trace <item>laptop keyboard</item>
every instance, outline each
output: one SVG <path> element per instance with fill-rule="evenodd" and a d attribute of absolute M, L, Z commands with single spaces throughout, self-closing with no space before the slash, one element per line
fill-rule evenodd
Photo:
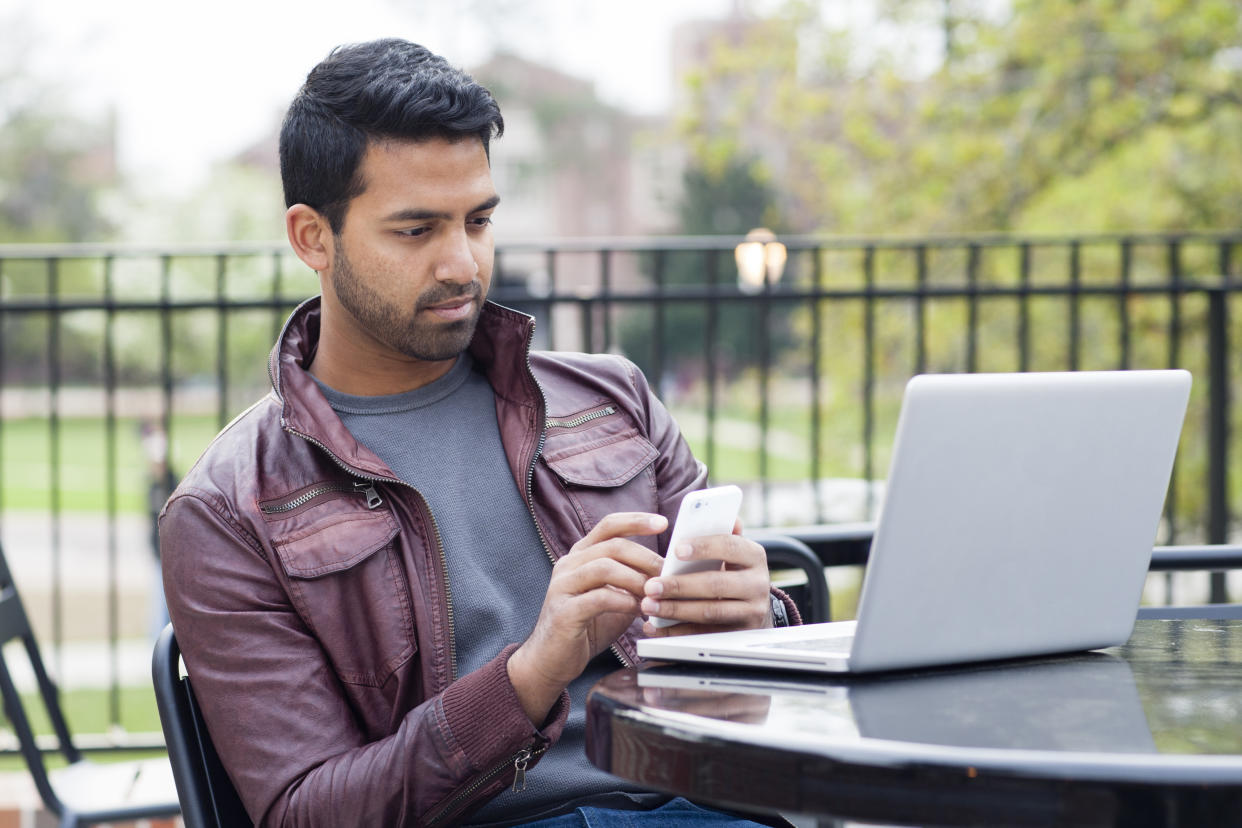
<path fill-rule="evenodd" d="M 850 634 L 828 637 L 776 642 L 768 642 L 754 645 L 766 648 L 783 649 L 810 650 L 833 653 L 849 654 L 852 648 L 853 638 Z"/>

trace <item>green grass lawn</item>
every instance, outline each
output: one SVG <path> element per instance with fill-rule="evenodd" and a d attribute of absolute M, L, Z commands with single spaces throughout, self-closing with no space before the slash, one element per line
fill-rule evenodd
<path fill-rule="evenodd" d="M 112 730 L 111 713 L 111 690 L 90 688 L 62 691 L 61 704 L 72 733 L 106 733 Z M 125 731 L 135 733 L 157 733 L 161 730 L 153 689 L 149 686 L 120 687 L 119 705 L 120 725 Z M 37 735 L 52 733 L 52 729 L 37 693 L 23 694 L 27 714 Z M 95 751 L 91 757 L 99 761 L 118 761 L 162 755 L 163 751 Z M 0 771 L 16 771 L 26 767 L 21 755 L 0 756 Z M 64 762 L 59 756 L 48 754 L 48 764 L 52 767 L 62 766 Z"/>
<path fill-rule="evenodd" d="M 11 419 L 0 422 L 0 497 L 4 509 L 25 510 L 49 510 L 55 505 L 66 511 L 104 512 L 109 508 L 109 489 L 114 493 L 116 510 L 123 513 L 145 513 L 147 506 L 148 465 L 140 443 L 138 419 L 118 417 L 113 432 L 115 439 L 115 465 L 110 473 L 108 459 L 108 428 L 104 418 L 60 418 L 54 440 L 51 422 L 42 418 Z M 171 446 L 174 470 L 183 471 L 191 465 L 217 432 L 216 418 L 210 416 L 179 416 L 173 420 Z"/>
<path fill-rule="evenodd" d="M 109 471 L 108 426 L 103 418 L 67 417 L 59 419 L 54 439 L 51 422 L 40 417 L 0 421 L 0 509 L 43 511 L 56 507 L 67 512 L 106 512 L 112 498 L 118 513 L 142 514 L 147 508 L 148 468 L 139 437 L 140 422 L 133 418 L 118 418 L 112 431 L 115 441 L 113 469 Z M 760 459 L 755 412 L 739 403 L 720 410 L 711 473 L 714 480 L 738 483 L 760 479 Z M 786 405 L 772 411 L 766 476 L 773 481 L 805 480 L 810 477 L 810 413 L 804 405 Z M 857 418 L 836 418 L 825 415 L 818 472 L 824 477 L 859 476 L 861 469 L 856 437 Z M 171 450 L 174 472 L 185 473 L 219 430 L 215 416 L 178 416 L 172 421 Z M 699 458 L 708 461 L 706 440 L 700 433 L 703 429 L 703 410 L 688 406 L 674 412 L 685 425 L 689 443 Z"/>

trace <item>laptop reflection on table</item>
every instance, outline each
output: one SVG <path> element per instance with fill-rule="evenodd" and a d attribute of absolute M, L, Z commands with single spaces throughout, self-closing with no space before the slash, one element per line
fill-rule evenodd
<path fill-rule="evenodd" d="M 1061 658 L 992 663 L 965 668 L 861 677 L 845 681 L 803 674 L 760 671 L 724 671 L 674 665 L 660 665 L 638 672 L 638 685 L 645 689 L 662 689 L 661 706 L 677 711 L 685 699 L 701 698 L 705 693 L 763 695 L 771 698 L 775 720 L 783 721 L 803 734 L 840 735 L 954 747 L 1151 754 L 1157 750 L 1129 663 L 1109 654 L 1092 652 Z M 711 706 L 699 706 L 710 717 Z M 846 729 L 841 719 L 853 719 Z"/>
<path fill-rule="evenodd" d="M 1125 660 L 1103 653 L 1086 653 L 1061 660 L 1004 663 L 967 670 L 938 671 L 910 677 L 883 677 L 851 684 L 847 695 L 859 732 L 862 737 L 950 746 L 1033 750 L 1140 753 L 1157 751 L 1131 669 Z"/>

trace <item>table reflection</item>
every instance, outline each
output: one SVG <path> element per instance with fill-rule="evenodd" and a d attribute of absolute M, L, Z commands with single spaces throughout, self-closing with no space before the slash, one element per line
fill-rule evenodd
<path fill-rule="evenodd" d="M 1060 660 L 989 665 L 970 669 L 847 680 L 747 671 L 715 671 L 659 664 L 637 674 L 644 702 L 663 710 L 765 726 L 791 732 L 892 740 L 949 746 L 1141 753 L 1156 751 L 1132 670 L 1122 658 L 1095 652 Z"/>

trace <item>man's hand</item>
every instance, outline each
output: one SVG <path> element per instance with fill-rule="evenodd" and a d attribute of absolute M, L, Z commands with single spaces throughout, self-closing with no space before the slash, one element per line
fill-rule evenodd
<path fill-rule="evenodd" d="M 667 553 L 688 560 L 715 559 L 724 561 L 721 569 L 653 578 L 647 581 L 641 608 L 643 614 L 687 622 L 659 629 L 648 621 L 644 626 L 644 633 L 653 637 L 771 626 L 770 582 L 765 552 L 760 545 L 742 536 L 740 522 L 734 526 L 734 534 L 704 537 L 683 542 L 678 549 L 670 549 Z"/>
<path fill-rule="evenodd" d="M 563 689 L 584 670 L 590 660 L 620 636 L 638 614 L 646 581 L 661 570 L 662 557 L 628 538 L 635 536 L 654 535 L 667 529 L 667 521 L 662 515 L 643 513 L 617 513 L 606 516 L 554 566 L 552 577 L 534 631 L 508 660 L 508 673 L 526 713 L 535 725 L 541 724 Z"/>

